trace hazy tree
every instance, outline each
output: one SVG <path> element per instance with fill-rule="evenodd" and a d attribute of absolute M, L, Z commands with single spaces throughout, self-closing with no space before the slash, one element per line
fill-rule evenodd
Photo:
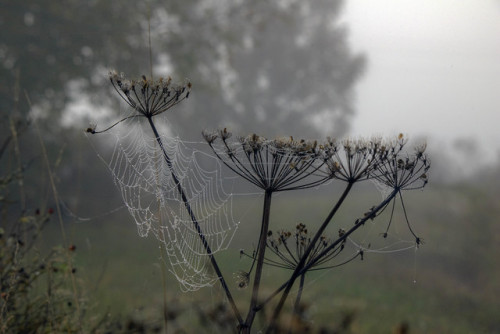
<path fill-rule="evenodd" d="M 83 1 L 73 0 L 62 2 L 43 0 L 14 1 L 3 0 L 0 15 L 0 101 L 3 112 L 11 110 L 16 87 L 28 93 L 32 102 L 39 105 L 41 111 L 48 117 L 47 113 L 59 115 L 69 99 L 68 82 L 79 79 L 82 92 L 86 92 L 95 87 L 99 81 L 96 75 L 100 71 L 104 71 L 111 63 L 119 66 L 126 62 L 132 64 L 140 58 L 130 54 L 138 50 L 131 49 L 133 32 L 141 32 L 141 27 L 137 22 L 143 18 L 132 15 L 135 10 L 121 2 L 99 1 Z M 27 99 L 21 98 L 20 102 L 25 103 Z"/>
<path fill-rule="evenodd" d="M 81 196 L 101 196 L 103 181 L 83 191 L 83 177 L 98 180 L 102 177 L 101 165 L 87 163 L 96 157 L 88 143 L 78 141 L 90 121 L 98 121 L 98 127 L 108 125 L 108 120 L 99 118 L 104 114 L 121 108 L 108 81 L 107 73 L 111 68 L 133 77 L 150 74 L 148 22 L 150 17 L 153 66 L 154 77 L 172 75 L 175 81 L 187 78 L 194 84 L 189 101 L 167 115 L 183 138 L 200 139 L 202 129 L 227 126 L 240 133 L 255 131 L 265 136 L 290 135 L 297 137 L 320 137 L 315 123 L 322 122 L 321 131 L 340 136 L 346 132 L 353 109 L 353 87 L 364 67 L 364 56 L 352 54 L 347 44 L 347 29 L 338 24 L 342 1 L 316 1 L 312 3 L 294 0 L 284 1 L 211 1 L 189 0 L 180 2 L 146 1 L 69 0 L 62 2 L 43 0 L 0 0 L 0 113 L 7 115 L 19 114 L 21 121 L 29 109 L 24 92 L 28 94 L 36 113 L 44 122 L 37 122 L 45 137 L 50 156 L 63 152 L 61 163 L 55 171 L 60 179 L 60 189 L 74 210 Z M 40 154 L 37 136 L 26 134 L 20 144 L 24 153 Z M 85 101 L 83 117 L 67 117 L 77 101 Z M 5 116 L 0 123 L 2 131 L 9 131 L 9 120 Z M 72 129 L 60 126 L 73 121 Z M 39 183 L 31 182 L 33 188 Z"/>
<path fill-rule="evenodd" d="M 107 91 L 106 74 L 110 67 L 136 77 L 149 72 L 148 38 L 148 16 L 151 16 L 152 46 L 156 75 L 172 75 L 176 78 L 188 77 L 194 85 L 191 103 L 186 105 L 179 126 L 198 136 L 200 128 L 228 124 L 242 126 L 251 131 L 258 127 L 260 133 L 310 135 L 314 132 L 314 124 L 320 122 L 323 128 L 344 132 L 353 111 L 352 99 L 353 85 L 364 68 L 364 57 L 351 53 L 347 45 L 346 29 L 337 24 L 342 1 L 319 1 L 308 3 L 293 0 L 276 2 L 256 1 L 249 2 L 188 0 L 181 3 L 122 1 L 67 1 L 63 3 L 30 0 L 22 2 L 4 1 L 0 15 L 0 89 L 2 110 L 11 110 L 16 81 L 21 91 L 26 90 L 41 114 L 59 116 L 67 102 L 79 93 L 92 93 L 97 100 L 97 92 Z M 194 113 L 197 121 L 192 123 Z"/>
<path fill-rule="evenodd" d="M 360 55 L 353 55 L 347 44 L 347 29 L 337 23 L 343 1 L 316 1 L 312 3 L 292 0 L 275 2 L 261 1 L 244 2 L 222 1 L 211 3 L 191 2 L 170 19 L 171 24 L 163 25 L 163 32 L 156 48 L 167 51 L 170 56 L 169 60 L 175 69 L 188 75 L 194 84 L 193 99 L 188 107 L 197 117 L 200 123 L 197 127 L 228 125 L 265 134 L 269 136 L 291 134 L 303 136 L 317 135 L 318 129 L 315 125 L 321 124 L 322 131 L 345 133 L 353 112 L 353 86 L 364 69 L 365 59 Z M 155 21 L 167 23 L 168 9 L 156 13 Z"/>

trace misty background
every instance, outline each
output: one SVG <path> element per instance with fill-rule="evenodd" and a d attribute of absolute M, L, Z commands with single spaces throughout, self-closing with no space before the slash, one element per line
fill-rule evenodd
<path fill-rule="evenodd" d="M 149 42 L 149 21 L 154 78 L 170 76 L 176 81 L 191 80 L 193 87 L 190 98 L 165 114 L 171 126 L 168 130 L 182 139 L 200 141 L 202 129 L 227 127 L 237 134 L 257 133 L 270 138 L 277 136 L 319 139 L 326 137 L 396 135 L 401 132 L 416 140 L 426 137 L 432 166 L 429 187 L 415 195 L 423 197 L 411 209 L 420 213 L 430 250 L 424 257 L 429 265 L 419 275 L 422 280 L 439 268 L 447 268 L 447 275 L 439 273 L 445 287 L 459 286 L 465 291 L 453 317 L 481 304 L 494 313 L 500 306 L 489 295 L 500 290 L 496 281 L 500 276 L 498 264 L 491 256 L 499 251 L 500 231 L 496 224 L 498 217 L 499 135 L 500 85 L 500 3 L 496 1 L 376 1 L 221 1 L 66 1 L 62 3 L 46 0 L 11 1 L 0 0 L 0 104 L 2 141 L 1 170 L 5 172 L 15 167 L 15 152 L 8 146 L 12 120 L 23 130 L 20 145 L 27 171 L 24 182 L 28 209 L 54 204 L 42 165 L 40 145 L 32 126 L 35 122 L 41 132 L 54 168 L 59 194 L 64 202 L 65 223 L 72 229 L 74 238 L 88 244 L 90 234 L 95 244 L 103 234 L 107 242 L 124 234 L 135 232 L 133 222 L 124 208 L 108 171 L 83 133 L 91 122 L 101 129 L 120 119 L 127 107 L 117 98 L 106 76 L 109 70 L 124 72 L 130 79 L 150 74 Z M 22 197 L 15 188 L 9 192 L 16 200 L 12 206 L 1 208 L 4 222 L 17 209 Z M 487 326 L 494 332 L 499 324 L 487 316 Z M 150 247 L 137 236 L 137 247 Z M 118 273 L 108 266 L 109 281 Z M 473 314 L 471 323 L 486 322 Z M 441 203 L 441 211 L 430 204 Z M 112 235 L 98 232 L 113 229 Z"/>

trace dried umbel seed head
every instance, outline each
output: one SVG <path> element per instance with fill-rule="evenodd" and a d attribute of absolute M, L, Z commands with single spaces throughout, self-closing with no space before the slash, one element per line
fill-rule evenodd
<path fill-rule="evenodd" d="M 424 187 L 427 183 L 428 179 L 428 172 L 430 168 L 430 162 L 424 152 L 425 146 L 422 146 L 415 148 L 415 154 L 404 153 L 400 151 L 385 156 L 383 162 L 378 164 L 376 169 L 373 173 L 373 179 L 380 184 L 398 191 L 403 190 L 419 189 Z"/>
<path fill-rule="evenodd" d="M 319 173 L 319 170 L 326 162 L 317 141 L 310 141 L 302 140 L 298 142 L 294 141 L 292 137 L 285 137 L 269 140 L 264 137 L 254 133 L 247 136 L 238 136 L 236 140 L 232 139 L 232 134 L 225 128 L 215 133 L 204 130 L 203 135 L 217 157 L 229 168 L 238 175 L 262 189 L 270 191 L 279 191 L 301 189 L 317 186 L 329 181 L 330 176 Z"/>
<path fill-rule="evenodd" d="M 190 82 L 186 81 L 182 84 L 173 84 L 171 78 L 160 78 L 156 80 L 149 79 L 143 74 L 141 79 L 135 80 L 127 79 L 123 73 L 119 73 L 113 70 L 108 73 L 108 77 L 113 87 L 118 94 L 135 112 L 131 115 L 124 118 L 103 130 L 97 131 L 95 126 L 89 126 L 86 130 L 86 132 L 94 134 L 106 132 L 120 123 L 126 120 L 137 117 L 146 117 L 149 119 L 168 110 L 188 97 L 192 86 Z"/>
<path fill-rule="evenodd" d="M 326 136 L 326 140 L 325 145 L 326 147 L 335 148 L 337 147 L 337 143 L 336 139 L 328 136 L 327 138 Z"/>
<path fill-rule="evenodd" d="M 227 128 L 225 128 L 220 130 L 219 129 L 219 134 L 220 138 L 224 141 L 232 137 L 232 133 L 227 130 Z"/>
<path fill-rule="evenodd" d="M 182 84 L 173 84 L 171 78 L 160 78 L 157 80 L 149 79 L 144 75 L 138 80 L 132 80 L 125 78 L 123 73 L 119 74 L 115 71 L 110 71 L 108 76 L 113 86 L 122 99 L 135 110 L 146 117 L 152 117 L 166 111 L 183 100 L 189 97 L 192 85 L 188 80 Z"/>
<path fill-rule="evenodd" d="M 292 136 L 288 137 L 280 137 L 276 138 L 273 142 L 274 146 L 280 151 L 284 151 L 289 150 L 293 148 L 295 144 Z"/>
<path fill-rule="evenodd" d="M 265 144 L 266 146 L 271 143 L 267 141 L 267 139 L 254 133 L 246 137 L 239 137 L 239 141 L 240 141 L 246 153 L 252 153 L 260 151 L 263 147 Z"/>
<path fill-rule="evenodd" d="M 423 156 L 425 151 L 427 147 L 427 143 L 425 142 L 415 146 L 415 156 L 416 154 L 417 158 L 421 158 Z"/>
<path fill-rule="evenodd" d="M 325 159 L 327 168 L 324 172 L 333 178 L 352 183 L 369 178 L 371 173 L 379 159 L 378 152 L 381 145 L 378 139 L 367 140 L 362 138 L 355 139 L 349 138 L 344 140 L 338 146 L 328 137 L 325 147 L 324 159 Z"/>
<path fill-rule="evenodd" d="M 407 138 L 402 134 L 404 133 L 400 133 L 398 136 L 397 141 L 397 143 L 401 149 L 407 142 Z"/>
<path fill-rule="evenodd" d="M 404 152 L 402 148 L 406 141 L 401 133 L 393 145 L 384 153 L 383 157 L 372 174 L 373 179 L 377 185 L 387 189 L 394 195 L 391 201 L 394 209 L 396 199 L 400 202 L 404 213 L 404 217 L 408 226 L 409 230 L 416 239 L 417 246 L 421 244 L 421 240 L 414 232 L 409 221 L 404 202 L 403 192 L 409 190 L 422 189 L 428 182 L 428 172 L 430 168 L 430 161 L 425 154 L 426 144 L 424 143 L 415 147 L 413 153 Z M 389 229 L 392 223 L 393 217 L 391 213 L 387 226 L 386 231 L 381 235 L 387 239 Z M 365 218 L 374 218 L 373 212 L 371 211 L 365 214 Z"/>
<path fill-rule="evenodd" d="M 239 289 L 244 289 L 247 287 L 248 287 L 250 280 L 250 273 L 242 270 L 238 270 L 234 275 L 236 282 L 237 285 Z"/>
<path fill-rule="evenodd" d="M 295 232 L 291 232 L 286 230 L 281 230 L 275 233 L 269 234 L 266 242 L 266 246 L 276 257 L 266 257 L 266 264 L 282 268 L 294 270 L 302 257 L 311 246 L 311 249 L 307 256 L 305 266 L 311 263 L 310 270 L 315 270 L 335 267 L 340 264 L 329 264 L 329 262 L 338 256 L 344 248 L 345 240 L 335 247 L 334 243 L 335 241 L 321 234 L 313 245 L 313 242 L 315 231 L 309 232 L 307 226 L 303 223 L 298 223 L 295 227 Z M 326 250 L 320 257 L 316 256 Z M 346 232 L 344 231 L 339 237 L 343 236 Z M 278 237 L 272 238 L 276 233 Z"/>
<path fill-rule="evenodd" d="M 202 133 L 202 135 L 207 142 L 207 143 L 211 145 L 218 137 L 218 132 L 216 131 L 203 130 Z"/>

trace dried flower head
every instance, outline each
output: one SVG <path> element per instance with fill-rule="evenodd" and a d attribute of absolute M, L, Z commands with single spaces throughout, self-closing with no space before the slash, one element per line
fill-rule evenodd
<path fill-rule="evenodd" d="M 414 154 L 409 154 L 401 150 L 393 149 L 384 153 L 382 161 L 376 165 L 377 169 L 372 175 L 374 180 L 383 185 L 389 188 L 397 190 L 407 190 L 424 188 L 428 181 L 427 174 L 430 168 L 430 162 L 425 153 L 426 144 L 416 146 Z"/>
<path fill-rule="evenodd" d="M 218 132 L 216 131 L 203 130 L 202 133 L 202 135 L 207 142 L 207 143 L 212 144 L 218 137 Z"/>
<path fill-rule="evenodd" d="M 379 185 L 386 188 L 392 193 L 394 197 L 392 201 L 388 203 L 386 207 L 392 202 L 392 206 L 389 221 L 386 230 L 382 234 L 385 239 L 388 235 L 388 232 L 393 220 L 396 201 L 399 198 L 403 211 L 406 222 L 410 231 L 415 238 L 417 246 L 422 244 L 422 239 L 417 236 L 411 227 L 404 202 L 402 191 L 420 189 L 426 186 L 428 182 L 428 172 L 430 168 L 430 161 L 425 154 L 426 144 L 422 144 L 416 147 L 414 153 L 410 154 L 402 151 L 404 144 L 402 134 L 398 138 L 396 146 L 384 153 L 382 162 L 377 165 L 377 169 L 373 173 L 373 180 Z"/>
<path fill-rule="evenodd" d="M 269 231 L 267 235 L 266 246 L 274 256 L 266 256 L 265 260 L 265 264 L 277 267 L 291 270 L 295 270 L 310 244 L 315 233 L 310 233 L 305 224 L 300 223 L 296 225 L 295 232 L 285 230 L 281 230 L 276 232 Z M 347 260 L 340 261 L 334 264 L 328 262 L 337 257 L 345 249 L 345 230 L 339 229 L 339 239 L 344 237 L 343 241 L 332 247 L 335 240 L 322 236 L 318 240 L 307 257 L 304 266 L 310 268 L 307 270 L 318 270 L 336 267 L 344 264 L 350 261 L 359 255 L 359 253 Z M 250 255 L 243 252 L 242 254 L 254 259 L 256 254 Z M 318 257 L 323 251 L 331 247 L 328 251 Z"/>
<path fill-rule="evenodd" d="M 234 278 L 235 276 L 236 283 L 239 289 L 244 289 L 248 287 L 250 280 L 250 273 L 242 270 L 240 270 L 235 273 L 234 274 Z"/>
<path fill-rule="evenodd" d="M 166 111 L 183 100 L 189 97 L 191 86 L 190 81 L 180 85 L 173 84 L 171 78 L 160 78 L 157 80 L 148 79 L 143 75 L 141 79 L 137 80 L 126 79 L 123 74 L 119 74 L 115 71 L 111 71 L 108 76 L 113 86 L 122 99 L 135 110 L 147 117 L 152 117 Z"/>
<path fill-rule="evenodd" d="M 204 131 L 203 136 L 218 158 L 235 173 L 262 189 L 273 191 L 280 191 L 313 187 L 322 184 L 330 179 L 329 175 L 318 173 L 319 169 L 326 163 L 324 156 L 324 149 L 315 141 L 300 140 L 296 141 L 291 137 L 287 137 L 270 140 L 256 134 L 249 135 L 232 140 L 232 133 L 225 128 L 217 131 Z"/>
<path fill-rule="evenodd" d="M 355 182 L 361 180 L 368 179 L 375 168 L 383 157 L 380 153 L 384 151 L 385 147 L 380 138 L 374 138 L 370 140 L 362 139 L 346 139 L 339 143 L 329 138 L 328 137 L 325 146 L 326 171 L 331 177 L 348 182 Z"/>

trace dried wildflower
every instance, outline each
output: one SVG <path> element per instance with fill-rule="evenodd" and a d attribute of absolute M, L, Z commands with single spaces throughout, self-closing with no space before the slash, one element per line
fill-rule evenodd
<path fill-rule="evenodd" d="M 373 179 L 385 186 L 398 191 L 401 190 L 422 189 L 428 182 L 427 173 L 430 168 L 430 162 L 425 153 L 425 144 L 415 148 L 415 153 L 411 155 L 400 150 L 394 150 L 390 153 L 385 154 L 382 163 L 377 164 L 377 170 L 373 174 Z"/>
<path fill-rule="evenodd" d="M 265 264 L 281 268 L 292 270 L 296 269 L 301 259 L 310 245 L 314 234 L 310 234 L 305 224 L 300 223 L 296 225 L 295 232 L 291 232 L 286 230 L 282 230 L 275 232 L 269 231 L 267 235 L 266 246 L 275 256 L 270 257 L 266 255 Z M 304 266 L 310 268 L 307 270 L 317 270 L 335 267 L 346 263 L 354 258 L 334 264 L 326 264 L 330 261 L 335 258 L 341 253 L 345 246 L 345 239 L 319 258 L 317 256 L 330 246 L 335 241 L 322 235 L 309 254 Z M 345 230 L 339 229 L 339 239 L 345 235 Z M 241 253 L 251 258 L 255 258 L 255 254 L 251 254 Z"/>
<path fill-rule="evenodd" d="M 428 182 L 428 178 L 427 174 L 430 168 L 430 162 L 425 153 L 426 144 L 422 144 L 416 147 L 414 154 L 409 154 L 402 151 L 403 146 L 406 142 L 400 134 L 397 142 L 397 146 L 385 153 L 382 163 L 377 164 L 377 169 L 373 174 L 373 179 L 377 184 L 387 188 L 395 195 L 392 201 L 392 207 L 388 225 L 385 232 L 382 234 L 385 239 L 388 235 L 388 232 L 391 225 L 397 199 L 399 198 L 408 227 L 413 236 L 415 237 L 417 246 L 422 243 L 422 239 L 415 234 L 410 224 L 404 203 L 402 191 L 420 189 L 426 186 Z M 391 203 L 389 202 L 386 207 L 381 210 L 379 214 Z"/>
<path fill-rule="evenodd" d="M 109 72 L 109 78 L 113 86 L 122 99 L 129 105 L 141 114 L 149 118 L 162 113 L 166 111 L 183 100 L 189 97 L 191 86 L 191 82 L 186 82 L 181 85 L 172 84 L 172 80 L 169 76 L 167 79 L 161 78 L 157 80 L 147 79 L 143 74 L 142 79 L 136 80 L 130 80 L 125 78 L 123 74 L 119 74 L 115 71 Z"/>
<path fill-rule="evenodd" d="M 322 184 L 330 179 L 329 175 L 316 173 L 326 162 L 324 158 L 324 149 L 315 141 L 308 141 L 304 140 L 296 141 L 292 137 L 280 138 L 270 140 L 256 134 L 252 134 L 245 137 L 239 137 L 235 140 L 230 140 L 232 133 L 225 128 L 217 131 L 204 131 L 203 136 L 218 158 L 235 173 L 262 189 L 269 191 L 280 191 L 313 187 Z"/>
<path fill-rule="evenodd" d="M 340 228 L 338 232 L 338 234 L 339 238 L 343 237 L 345 235 L 346 231 L 344 229 Z"/>
<path fill-rule="evenodd" d="M 228 128 L 223 128 L 225 129 L 222 129 L 218 131 L 221 139 L 224 140 L 225 140 L 229 139 L 232 135 L 233 134 L 226 129 Z"/>
<path fill-rule="evenodd" d="M 360 180 L 368 179 L 375 168 L 382 158 L 380 154 L 386 149 L 382 144 L 381 140 L 377 138 L 371 140 L 359 139 L 345 139 L 340 144 L 328 137 L 324 147 L 327 170 L 326 168 L 326 174 L 328 174 L 333 178 L 353 183 Z"/>
<path fill-rule="evenodd" d="M 214 131 L 212 131 L 204 130 L 203 132 L 202 130 L 202 135 L 207 142 L 207 143 L 212 144 L 218 137 L 218 132 Z"/>
<path fill-rule="evenodd" d="M 239 289 L 244 289 L 248 287 L 250 280 L 250 273 L 242 270 L 240 270 L 233 274 L 236 280 L 237 285 Z"/>
<path fill-rule="evenodd" d="M 425 142 L 419 145 L 415 146 L 415 156 L 418 158 L 422 158 L 426 149 L 427 145 L 427 143 Z"/>
<path fill-rule="evenodd" d="M 142 116 L 149 119 L 166 111 L 182 101 L 188 98 L 192 87 L 191 83 L 187 81 L 182 85 L 173 84 L 170 77 L 166 79 L 160 78 L 157 80 L 148 79 L 143 75 L 141 79 L 137 80 L 126 79 L 123 73 L 119 74 L 115 71 L 110 71 L 108 76 L 114 88 L 120 97 L 139 114 L 133 114 L 117 122 L 105 129 L 100 131 L 96 131 L 96 126 L 91 124 L 85 131 L 93 134 L 105 132 L 122 122 L 128 119 Z"/>
<path fill-rule="evenodd" d="M 331 176 L 317 173 L 325 163 L 321 150 L 316 143 L 303 140 L 297 142 L 291 137 L 287 139 L 279 138 L 272 141 L 256 134 L 231 140 L 233 134 L 225 128 L 218 131 L 217 138 L 209 132 L 204 132 L 204 136 L 214 153 L 225 165 L 239 176 L 265 191 L 261 229 L 256 252 L 251 256 L 254 260 L 249 272 L 255 267 L 254 284 L 249 308 L 253 310 L 257 305 L 262 269 L 265 263 L 266 241 L 268 236 L 271 206 L 271 199 L 273 192 L 308 188 L 317 186 L 329 180 Z"/>

